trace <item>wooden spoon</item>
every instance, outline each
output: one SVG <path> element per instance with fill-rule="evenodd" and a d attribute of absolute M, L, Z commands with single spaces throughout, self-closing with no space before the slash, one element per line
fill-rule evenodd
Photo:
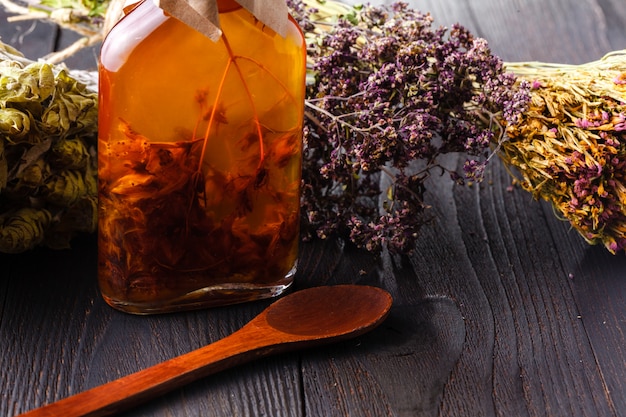
<path fill-rule="evenodd" d="M 105 416 L 120 412 L 205 376 L 264 356 L 344 340 L 363 334 L 379 325 L 387 316 L 393 300 L 386 291 L 374 287 L 359 285 L 338 285 L 311 288 L 293 293 L 275 302 L 238 331 L 214 343 L 140 371 L 21 415 L 30 417 L 53 416 L 65 417 L 84 416 Z"/>

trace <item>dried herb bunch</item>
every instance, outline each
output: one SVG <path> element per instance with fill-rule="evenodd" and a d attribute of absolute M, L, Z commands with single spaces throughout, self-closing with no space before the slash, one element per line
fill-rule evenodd
<path fill-rule="evenodd" d="M 517 74 L 521 79 L 532 83 L 530 107 L 517 122 L 507 128 L 508 140 L 501 144 L 500 156 L 524 189 L 532 193 L 535 198 L 549 201 L 558 213 L 565 219 L 591 244 L 602 244 L 612 253 L 626 249 L 626 51 L 615 51 L 596 61 L 581 65 L 548 64 L 544 63 L 507 63 L 507 69 Z"/>
<path fill-rule="evenodd" d="M 78 232 L 94 232 L 96 225 L 97 206 L 96 197 L 96 163 L 95 153 L 97 122 L 97 96 L 66 71 L 48 64 L 29 62 L 15 50 L 0 42 L 0 252 L 13 253 L 23 252 L 43 243 L 54 248 L 67 247 L 71 238 Z"/>
<path fill-rule="evenodd" d="M 480 180 L 486 162 L 490 144 L 499 141 L 503 134 L 503 124 L 517 121 L 528 100 L 528 92 L 524 83 L 517 83 L 513 75 L 504 71 L 502 60 L 492 54 L 485 40 L 474 36 L 460 25 L 434 28 L 431 16 L 412 9 L 403 3 L 378 7 L 371 6 L 351 7 L 330 1 L 301 3 L 293 0 L 288 4 L 310 41 L 308 53 L 311 74 L 307 92 L 302 206 L 305 217 L 305 231 L 322 238 L 332 235 L 345 236 L 358 246 L 376 252 L 385 247 L 400 253 L 410 251 L 421 227 L 427 220 L 424 201 L 425 181 L 432 172 L 446 173 L 462 184 L 463 179 Z M 451 152 L 468 154 L 463 173 L 454 172 L 437 162 L 440 156 Z"/>

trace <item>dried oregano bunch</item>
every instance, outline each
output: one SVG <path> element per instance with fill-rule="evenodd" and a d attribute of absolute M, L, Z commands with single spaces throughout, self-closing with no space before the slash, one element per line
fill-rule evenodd
<path fill-rule="evenodd" d="M 0 42 L 0 252 L 13 253 L 22 252 L 43 244 L 56 248 L 67 247 L 72 236 L 79 232 L 95 231 L 97 210 L 96 169 L 97 95 L 86 88 L 66 71 L 44 63 L 27 61 L 15 50 Z"/>
<path fill-rule="evenodd" d="M 369 6 L 351 7 L 329 1 L 287 2 L 307 36 L 310 73 L 306 106 L 305 146 L 302 206 L 305 219 L 305 232 L 323 238 L 332 235 L 342 236 L 375 253 L 386 246 L 390 251 L 402 253 L 412 250 L 420 228 L 428 219 L 424 198 L 428 175 L 447 173 L 458 183 L 466 179 L 479 180 L 487 160 L 490 145 L 501 140 L 504 123 L 517 121 L 528 100 L 527 86 L 505 71 L 501 60 L 492 54 L 485 40 L 474 36 L 459 24 L 450 28 L 434 28 L 431 16 L 412 9 L 402 3 L 380 7 Z M 448 153 L 464 153 L 469 157 L 461 174 L 439 164 L 438 157 Z"/>
<path fill-rule="evenodd" d="M 569 222 L 590 244 L 602 244 L 612 253 L 626 248 L 626 50 L 611 52 L 600 60 L 581 65 L 572 65 L 537 63 L 509 63 L 506 68 L 532 84 L 530 107 L 518 121 L 507 128 L 508 140 L 502 143 L 499 154 L 524 189 L 532 193 L 535 198 L 549 201 L 557 213 Z"/>

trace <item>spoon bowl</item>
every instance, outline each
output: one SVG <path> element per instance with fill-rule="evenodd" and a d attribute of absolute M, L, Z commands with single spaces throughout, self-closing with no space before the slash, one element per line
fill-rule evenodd
<path fill-rule="evenodd" d="M 387 292 L 379 288 L 367 286 L 347 285 L 316 287 L 296 292 L 275 302 L 265 311 L 266 321 L 269 326 L 276 330 L 302 338 L 307 336 L 313 339 L 318 339 L 330 342 L 345 335 L 353 337 L 366 332 L 380 324 L 386 317 L 392 302 L 391 297 Z"/>
<path fill-rule="evenodd" d="M 268 355 L 349 339 L 365 333 L 380 325 L 388 315 L 392 302 L 390 294 L 379 288 L 360 285 L 339 285 L 312 288 L 292 293 L 276 301 L 243 327 L 230 335 L 211 344 L 132 374 L 20 415 L 24 417 L 61 416 L 68 417 L 113 415 L 198 379 L 231 367 Z"/>

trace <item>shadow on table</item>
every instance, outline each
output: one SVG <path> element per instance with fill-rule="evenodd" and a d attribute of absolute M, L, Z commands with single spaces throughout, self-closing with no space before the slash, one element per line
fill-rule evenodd
<path fill-rule="evenodd" d="M 315 402 L 309 401 L 308 407 L 310 415 L 325 411 L 330 415 L 341 415 L 340 405 L 349 410 L 368 410 L 374 415 L 413 416 L 437 416 L 445 385 L 461 354 L 465 340 L 465 323 L 457 306 L 452 300 L 442 297 L 425 298 L 412 305 L 393 306 L 388 318 L 380 327 L 352 342 L 345 342 L 341 348 L 332 350 L 332 357 L 325 357 L 329 352 L 313 353 L 303 364 L 305 371 L 305 392 L 314 392 Z"/>

